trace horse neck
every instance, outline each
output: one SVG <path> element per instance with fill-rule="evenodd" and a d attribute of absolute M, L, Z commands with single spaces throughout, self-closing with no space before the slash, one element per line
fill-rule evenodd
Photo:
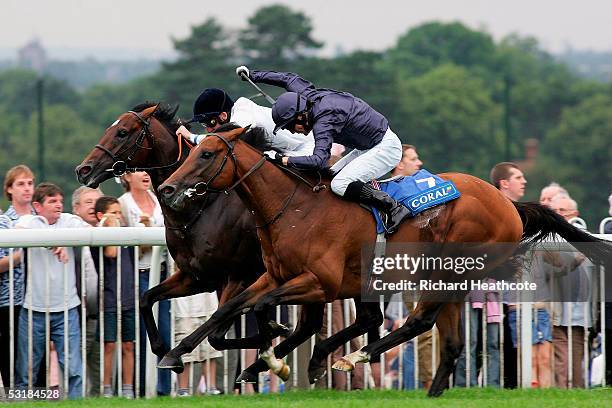
<path fill-rule="evenodd" d="M 144 167 L 156 167 L 169 165 L 177 161 L 179 151 L 179 147 L 177 141 L 177 137 L 169 132 L 161 123 L 157 123 L 153 136 L 155 141 L 148 159 Z M 182 156 L 176 165 L 168 168 L 148 171 L 152 182 L 156 192 L 159 186 L 183 163 L 186 157 L 185 150 L 189 149 L 183 140 L 183 150 L 181 153 Z"/>
<path fill-rule="evenodd" d="M 237 187 L 237 191 L 247 207 L 254 212 L 260 223 L 267 222 L 277 215 L 295 189 L 297 181 L 292 179 L 274 165 L 266 162 L 258 169 L 251 174 Z M 243 142 L 236 143 L 235 151 L 238 163 L 237 176 L 241 177 L 254 167 L 261 158 L 260 154 Z"/>

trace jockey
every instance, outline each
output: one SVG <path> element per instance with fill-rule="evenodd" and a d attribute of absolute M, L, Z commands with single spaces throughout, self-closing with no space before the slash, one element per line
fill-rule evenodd
<path fill-rule="evenodd" d="M 273 149 L 282 151 L 289 155 L 295 155 L 299 156 L 312 154 L 314 146 L 314 139 L 311 134 L 304 138 L 295 136 L 287 130 L 273 134 L 275 124 L 272 119 L 271 109 L 258 105 L 251 100 L 243 97 L 238 98 L 235 102 L 224 90 L 216 88 L 210 88 L 204 90 L 194 103 L 193 111 L 194 117 L 187 123 L 196 122 L 201 123 L 209 133 L 214 131 L 222 125 L 231 122 L 243 127 L 250 126 L 263 128 L 267 140 Z M 200 143 L 206 135 L 193 134 L 184 126 L 180 126 L 176 134 L 185 137 L 196 144 Z"/>
<path fill-rule="evenodd" d="M 293 73 L 285 73 L 270 71 L 250 71 L 246 66 L 240 66 L 235 70 L 239 77 L 248 76 L 252 81 L 282 87 L 289 91 L 279 96 L 272 108 L 272 117 L 275 123 L 274 133 L 286 129 L 294 133 L 308 134 L 312 129 L 315 143 L 313 154 L 289 157 L 279 154 L 271 155 L 271 159 L 279 164 L 302 169 L 322 169 L 327 165 L 333 141 L 353 150 L 337 162 L 331 169 L 335 175 L 331 182 L 331 188 L 333 192 L 349 200 L 372 206 L 386 214 L 386 233 L 391 234 L 398 228 L 403 219 L 411 215 L 411 211 L 384 192 L 373 188 L 368 182 L 373 179 L 381 177 L 394 168 L 402 159 L 402 143 L 389 127 L 387 119 L 362 100 L 348 93 L 327 89 L 318 89 L 310 82 Z"/>

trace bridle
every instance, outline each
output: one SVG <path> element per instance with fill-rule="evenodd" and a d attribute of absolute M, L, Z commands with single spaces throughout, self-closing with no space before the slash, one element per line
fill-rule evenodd
<path fill-rule="evenodd" d="M 101 150 L 110 156 L 114 162 L 111 168 L 105 170 L 105 172 L 112 172 L 114 176 L 118 177 L 128 172 L 146 171 L 153 170 L 161 170 L 177 166 L 181 160 L 183 147 L 182 143 L 184 138 L 181 136 L 177 136 L 179 149 L 178 156 L 175 162 L 167 165 L 147 167 L 128 167 L 128 163 L 132 160 L 137 152 L 141 149 L 152 150 L 152 147 L 147 147 L 143 145 L 145 138 L 149 138 L 154 145 L 155 140 L 150 130 L 150 117 L 146 119 L 136 112 L 132 111 L 127 111 L 136 117 L 142 126 L 141 130 L 134 144 L 129 145 L 119 152 L 115 154 L 106 147 L 100 144 L 96 144 L 95 147 Z M 190 148 L 194 147 L 190 143 L 185 140 L 185 144 Z M 127 155 L 125 161 L 121 158 Z M 130 140 L 127 137 L 125 144 Z"/>
<path fill-rule="evenodd" d="M 199 196 L 204 195 L 209 192 L 230 194 L 228 193 L 233 190 L 245 180 L 249 176 L 257 170 L 267 161 L 264 155 L 258 162 L 233 184 L 229 188 L 223 189 L 215 189 L 210 187 L 210 185 L 223 171 L 230 157 L 234 164 L 234 176 L 237 176 L 238 163 L 234 152 L 235 144 L 229 141 L 222 136 L 216 133 L 208 133 L 207 137 L 215 136 L 226 145 L 227 151 L 221 163 L 213 175 L 206 182 L 198 182 L 192 187 L 185 190 L 184 194 L 191 198 L 194 194 Z"/>
<path fill-rule="evenodd" d="M 191 198 L 194 194 L 199 196 L 204 195 L 209 192 L 222 193 L 228 194 L 244 181 L 248 177 L 264 165 L 266 161 L 266 156 L 262 155 L 261 159 L 241 177 L 228 188 L 222 190 L 210 188 L 210 185 L 222 172 L 230 157 L 234 164 L 234 176 L 237 176 L 238 161 L 234 152 L 235 142 L 230 142 L 222 136 L 216 133 L 211 133 L 206 136 L 215 136 L 226 145 L 227 151 L 220 165 L 212 176 L 206 182 L 198 182 L 192 187 L 185 190 L 183 194 Z M 269 220 L 260 225 L 256 225 L 256 228 L 262 228 L 270 225 L 277 221 L 285 212 L 296 193 L 301 181 L 309 186 L 315 192 L 323 191 L 326 187 L 321 181 L 321 175 L 319 172 L 319 183 L 315 185 L 308 181 L 298 173 L 284 166 L 277 166 L 282 170 L 294 175 L 298 180 L 292 193 L 285 200 L 279 211 Z"/>

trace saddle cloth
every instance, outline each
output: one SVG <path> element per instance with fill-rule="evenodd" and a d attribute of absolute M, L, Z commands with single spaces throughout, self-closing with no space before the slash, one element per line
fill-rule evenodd
<path fill-rule="evenodd" d="M 402 204 L 411 210 L 413 216 L 414 216 L 425 210 L 460 197 L 460 193 L 451 181 L 446 181 L 439 177 L 423 169 L 411 176 L 400 176 L 384 180 L 376 180 L 370 181 L 373 187 L 385 192 Z M 371 206 L 371 209 L 377 224 L 377 234 L 385 232 L 383 220 L 379 211 Z"/>

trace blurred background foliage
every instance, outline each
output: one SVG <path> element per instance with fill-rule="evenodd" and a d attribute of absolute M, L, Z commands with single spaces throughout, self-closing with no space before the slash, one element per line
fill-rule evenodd
<path fill-rule="evenodd" d="M 497 162 L 509 160 L 523 164 L 528 181 L 526 200 L 537 200 L 541 188 L 553 180 L 566 186 L 579 205 L 581 213 L 592 228 L 608 213 L 607 197 L 612 189 L 612 84 L 582 78 L 541 48 L 534 38 L 511 35 L 497 42 L 486 32 L 474 30 L 459 23 L 430 22 L 407 30 L 392 47 L 381 52 L 362 50 L 325 58 L 316 55 L 324 42 L 313 37 L 313 26 L 308 16 L 280 4 L 257 9 L 241 30 L 229 30 L 212 17 L 193 27 L 188 37 L 172 40 L 179 58 L 161 63 L 156 71 L 120 84 L 97 84 L 79 89 L 46 73 L 44 77 L 45 179 L 60 184 L 68 196 L 77 185 L 73 170 L 119 114 L 144 101 L 161 101 L 180 105 L 179 115 L 190 118 L 192 102 L 205 87 L 221 87 L 234 97 L 255 95 L 255 91 L 246 83 L 237 79 L 233 69 L 243 63 L 254 69 L 297 72 L 318 86 L 348 91 L 363 99 L 389 118 L 391 126 L 404 142 L 415 145 L 426 167 L 433 172 L 457 171 L 471 173 L 488 181 L 488 171 Z M 37 158 L 38 122 L 36 84 L 41 77 L 33 71 L 12 69 L 0 72 L 0 173 L 22 162 L 39 171 Z M 120 189 L 110 181 L 101 186 L 109 193 L 118 194 Z M 276 97 L 283 90 L 267 86 L 269 93 Z M 268 105 L 264 98 L 256 98 L 257 103 Z"/>

